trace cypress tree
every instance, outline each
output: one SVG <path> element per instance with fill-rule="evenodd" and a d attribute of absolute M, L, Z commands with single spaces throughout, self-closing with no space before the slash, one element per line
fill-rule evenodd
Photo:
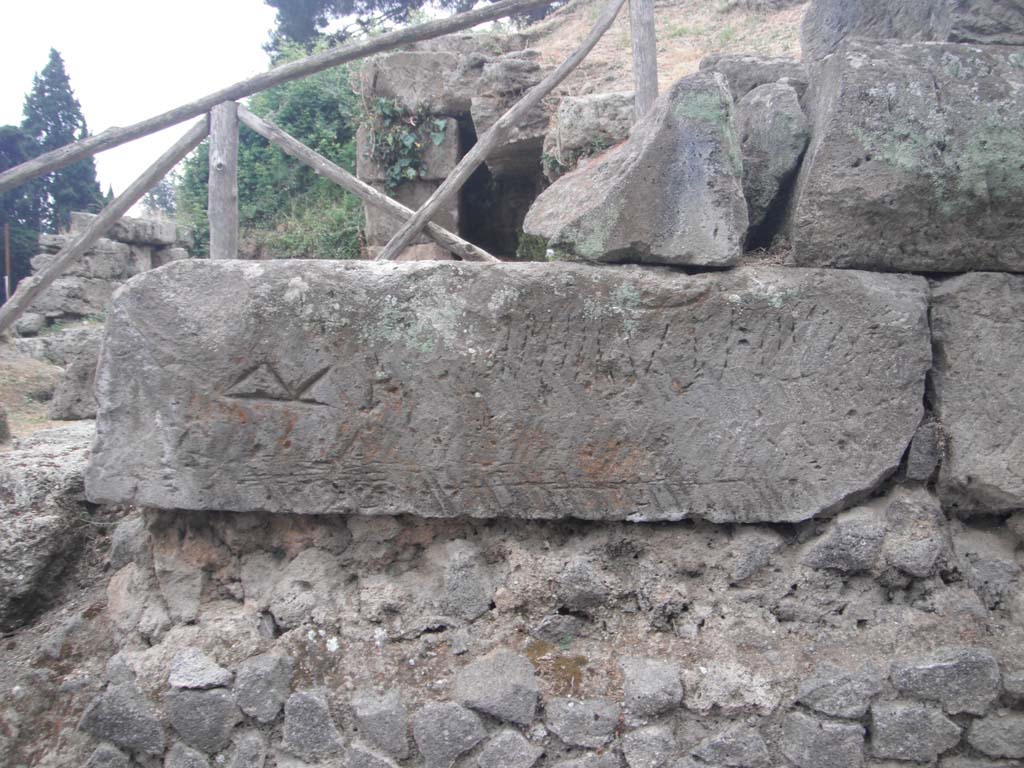
<path fill-rule="evenodd" d="M 12 262 L 12 272 L 10 286 L 12 293 L 18 282 L 31 273 L 30 259 L 37 251 L 39 224 L 39 204 L 35 186 L 29 183 L 0 194 L 0 231 L 3 224 L 9 225 Z M 35 141 L 16 126 L 1 126 L 0 131 L 0 171 L 13 167 L 39 154 L 39 149 Z"/>

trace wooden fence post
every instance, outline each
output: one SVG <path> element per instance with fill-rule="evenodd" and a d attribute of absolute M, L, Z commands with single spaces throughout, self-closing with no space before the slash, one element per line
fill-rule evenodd
<path fill-rule="evenodd" d="M 239 126 L 236 102 L 225 102 L 211 109 L 210 119 L 208 210 L 210 233 L 210 259 L 238 259 L 239 222 L 237 173 L 238 159 Z"/>
<path fill-rule="evenodd" d="M 635 117 L 638 121 L 648 112 L 658 96 L 657 49 L 654 14 L 654 0 L 629 0 L 633 64 L 635 88 Z"/>

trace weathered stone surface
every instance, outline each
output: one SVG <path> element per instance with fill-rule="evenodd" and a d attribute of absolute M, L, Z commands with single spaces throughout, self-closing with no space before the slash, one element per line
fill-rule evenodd
<path fill-rule="evenodd" d="M 622 751 L 629 768 L 664 768 L 674 755 L 676 747 L 675 741 L 671 727 L 663 725 L 654 725 L 628 732 L 622 739 Z"/>
<path fill-rule="evenodd" d="M 526 657 L 505 649 L 499 649 L 458 671 L 453 686 L 453 697 L 462 704 L 501 720 L 528 726 L 534 719 L 538 695 L 538 685 L 531 662 Z"/>
<path fill-rule="evenodd" d="M 884 565 L 915 578 L 927 578 L 935 572 L 940 556 L 948 549 L 948 536 L 945 516 L 937 499 L 927 492 L 901 492 L 894 495 L 885 512 L 887 530 L 882 552 L 882 561 Z"/>
<path fill-rule="evenodd" d="M 552 180 L 575 167 L 581 158 L 604 150 L 626 139 L 634 121 L 634 94 L 630 92 L 614 92 L 575 96 L 567 96 L 562 98 L 544 139 L 543 152 L 545 156 L 545 174 Z"/>
<path fill-rule="evenodd" d="M 1014 63 L 1014 48 L 946 44 L 875 44 L 854 39 L 822 64 L 812 97 L 813 137 L 801 169 L 793 227 L 795 258 L 798 265 L 943 272 L 989 269 L 1015 271 L 1024 269 L 1024 222 L 1018 214 L 1024 202 L 1024 173 L 1017 162 L 1024 148 L 1019 117 L 1024 111 L 1024 67 Z"/>
<path fill-rule="evenodd" d="M 62 275 L 68 277 L 76 277 L 117 282 L 122 282 L 133 276 L 151 268 L 151 254 L 148 248 L 131 246 L 124 243 L 105 239 L 101 239 L 81 257 L 72 262 Z M 40 272 L 55 260 L 56 254 L 43 253 L 32 257 L 31 264 L 34 272 Z"/>
<path fill-rule="evenodd" d="M 732 98 L 721 74 L 700 73 L 681 79 L 658 99 L 648 114 L 634 125 L 629 140 L 558 180 L 537 198 L 524 221 L 525 233 L 547 239 L 549 246 L 565 258 L 597 262 L 635 261 L 677 265 L 726 266 L 735 264 L 741 253 L 748 222 L 742 187 L 742 159 L 733 119 Z"/>
<path fill-rule="evenodd" d="M 786 57 L 777 57 L 745 53 L 725 53 L 720 52 L 707 55 L 700 62 L 699 66 L 701 71 L 719 72 L 725 76 L 733 96 L 737 102 L 756 88 L 763 85 L 782 82 L 790 85 L 795 89 L 799 97 L 803 96 L 808 84 L 807 72 L 803 64 L 797 59 Z"/>
<path fill-rule="evenodd" d="M 477 768 L 531 768 L 540 758 L 544 751 L 541 747 L 533 745 L 517 731 L 509 730 L 503 730 L 491 737 L 482 749 L 477 759 Z"/>
<path fill-rule="evenodd" d="M 126 683 L 110 686 L 87 707 L 78 727 L 98 739 L 109 741 L 126 750 L 151 755 L 161 755 L 165 747 L 165 737 L 163 728 L 152 704 L 134 683 Z"/>
<path fill-rule="evenodd" d="M 932 477 L 941 460 L 942 455 L 941 434 L 938 424 L 931 418 L 926 418 L 916 432 L 907 456 L 906 479 L 910 481 L 923 482 L 928 482 Z"/>
<path fill-rule="evenodd" d="M 767 768 L 771 763 L 767 745 L 756 729 L 742 723 L 735 723 L 717 734 L 705 740 L 692 750 L 692 754 L 710 765 L 732 768 Z"/>
<path fill-rule="evenodd" d="M 747 204 L 751 234 L 757 236 L 770 215 L 785 207 L 788 192 L 799 170 L 800 162 L 810 138 L 809 124 L 800 106 L 797 91 L 791 86 L 780 82 L 758 86 L 740 99 L 736 107 L 736 129 L 740 140 L 743 163 L 743 188 Z"/>
<path fill-rule="evenodd" d="M 387 195 L 414 210 L 419 209 L 439 186 L 439 182 L 433 181 L 418 180 L 401 184 L 394 190 L 387 189 L 383 182 L 375 182 L 371 184 L 380 192 Z M 404 221 L 388 214 L 372 206 L 366 206 L 365 218 L 366 222 L 365 237 L 369 246 L 385 246 L 391 238 L 400 228 Z M 452 232 L 458 232 L 458 205 L 454 203 L 446 209 L 442 209 L 432 220 L 440 226 Z M 428 244 L 433 242 L 425 235 L 420 235 L 414 240 L 414 244 Z"/>
<path fill-rule="evenodd" d="M 933 374 L 937 411 L 947 438 L 947 451 L 939 476 L 939 492 L 944 505 L 962 514 L 1007 512 L 1024 506 L 1024 449 L 1017 437 L 1024 428 L 1024 361 L 1017 352 L 1024 343 L 1024 276 L 995 274 L 968 274 L 943 282 L 934 290 L 932 314 L 934 340 L 939 353 Z"/>
<path fill-rule="evenodd" d="M 241 663 L 237 670 L 234 692 L 236 701 L 244 713 L 263 723 L 270 723 L 276 718 L 289 694 L 294 665 L 291 657 L 267 654 L 250 658 Z"/>
<path fill-rule="evenodd" d="M 624 678 L 623 691 L 626 712 L 637 717 L 650 717 L 675 708 L 683 702 L 683 687 L 677 668 L 671 663 L 654 659 L 626 658 L 621 663 Z"/>
<path fill-rule="evenodd" d="M 232 678 L 232 673 L 217 664 L 215 660 L 196 647 L 186 647 L 179 650 L 174 656 L 171 663 L 168 680 L 169 684 L 175 688 L 198 689 L 206 689 L 222 687 L 230 685 Z"/>
<path fill-rule="evenodd" d="M 177 232 L 177 226 L 174 221 L 163 219 L 140 219 L 128 217 L 122 217 L 109 229 L 107 236 L 112 239 L 124 243 L 146 245 L 159 245 L 168 246 L 173 245 L 178 241 Z M 73 212 L 71 216 L 71 233 L 79 233 L 89 226 L 96 217 L 95 213 Z"/>
<path fill-rule="evenodd" d="M 101 337 L 96 333 L 85 337 L 83 343 L 67 360 L 65 370 L 55 390 L 49 405 L 49 418 L 60 420 L 75 420 L 96 418 L 96 402 L 94 393 L 95 375 L 98 362 Z"/>
<path fill-rule="evenodd" d="M 0 403 L 0 443 L 5 443 L 11 440 L 12 435 L 11 435 L 7 413 L 2 403 Z"/>
<path fill-rule="evenodd" d="M 864 729 L 860 724 L 840 723 L 814 717 L 801 712 L 791 712 L 784 719 L 781 746 L 782 753 L 799 768 L 859 768 L 863 762 Z"/>
<path fill-rule="evenodd" d="M 41 314 L 32 312 L 24 312 L 15 323 L 15 330 L 18 335 L 22 337 L 33 337 L 40 333 L 46 327 L 47 321 L 45 316 Z"/>
<path fill-rule="evenodd" d="M 989 715 L 973 722 L 968 729 L 967 740 L 971 746 L 990 757 L 1003 758 L 1024 758 L 1024 715 L 1017 713 L 1002 713 Z"/>
<path fill-rule="evenodd" d="M 19 338 L 14 340 L 17 351 L 40 361 L 66 368 L 78 351 L 85 347 L 92 346 L 97 341 L 102 339 L 103 326 L 99 324 L 87 323 L 68 327 L 33 338 Z"/>
<path fill-rule="evenodd" d="M 88 514 L 83 487 L 83 474 L 93 434 L 92 423 L 36 432 L 28 438 L 19 439 L 0 461 L 0 630 L 7 631 L 28 621 L 48 606 L 61 584 L 61 576 L 80 553 L 78 545 L 83 533 L 80 518 Z"/>
<path fill-rule="evenodd" d="M 126 755 L 116 748 L 108 744 L 101 744 L 91 755 L 85 765 L 85 768 L 130 768 L 129 759 Z"/>
<path fill-rule="evenodd" d="M 940 759 L 939 764 L 939 768 L 1020 768 L 1019 762 L 1015 761 L 996 761 L 976 758 L 957 756 Z"/>
<path fill-rule="evenodd" d="M 893 683 L 902 694 L 919 699 L 937 702 L 950 714 L 968 713 L 978 715 L 985 714 L 999 696 L 1001 680 L 998 662 L 989 650 L 982 648 L 950 648 L 940 650 L 922 658 L 902 660 L 893 663 L 889 674 Z"/>
<path fill-rule="evenodd" d="M 435 118 L 442 122 L 444 130 L 437 130 L 437 126 L 430 126 L 430 133 L 443 133 L 443 140 L 437 143 L 428 135 L 419 148 L 420 163 L 419 179 L 430 181 L 442 181 L 452 172 L 460 157 L 460 149 L 458 125 L 453 118 Z M 356 157 L 358 178 L 366 181 L 383 182 L 388 178 L 387 169 L 373 157 L 373 145 L 374 137 L 369 127 L 363 124 L 357 131 Z"/>
<path fill-rule="evenodd" d="M 615 702 L 604 700 L 581 700 L 566 698 L 554 698 L 545 703 L 545 723 L 548 729 L 554 733 L 563 741 L 570 745 L 591 748 L 601 748 L 611 740 L 619 723 L 620 708 Z"/>
<path fill-rule="evenodd" d="M 947 718 L 936 708 L 915 704 L 895 702 L 891 703 L 874 704 L 871 709 L 871 750 L 876 757 L 931 763 L 940 754 L 959 744 L 961 729 L 957 724 Z"/>
<path fill-rule="evenodd" d="M 1011 538 L 992 531 L 966 527 L 954 522 L 952 531 L 953 549 L 960 569 L 968 583 L 988 609 L 1008 608 L 1017 593 L 1017 586 L 1022 567 L 1017 562 L 1015 542 Z"/>
<path fill-rule="evenodd" d="M 801 30 L 801 49 L 806 60 L 818 60 L 835 51 L 846 38 L 857 37 L 880 40 L 944 41 L 1014 45 L 1024 45 L 1024 9 L 1017 0 L 902 0 L 814 0 L 805 14 Z"/>
<path fill-rule="evenodd" d="M 448 544 L 444 549 L 445 560 L 443 568 L 442 599 L 443 608 L 447 613 L 470 622 L 481 616 L 491 608 L 493 601 L 494 587 L 487 573 L 478 548 L 462 539 Z"/>
<path fill-rule="evenodd" d="M 105 311 L 115 290 L 122 284 L 121 282 L 87 277 L 63 276 L 56 279 L 31 305 L 31 311 L 49 318 L 73 317 L 77 318 L 102 316 Z M 26 284 L 21 282 L 19 289 Z"/>
<path fill-rule="evenodd" d="M 345 764 L 346 768 L 397 768 L 397 764 L 386 756 L 375 752 L 371 749 L 361 744 L 354 744 L 347 750 Z"/>
<path fill-rule="evenodd" d="M 815 671 L 813 677 L 801 683 L 797 696 L 800 703 L 826 715 L 857 720 L 866 713 L 872 698 L 882 690 L 883 676 L 880 670 L 867 667 L 857 670 L 847 670 L 827 663 L 819 666 Z"/>
<path fill-rule="evenodd" d="M 369 690 L 356 692 L 352 700 L 353 713 L 359 726 L 359 732 L 362 738 L 399 760 L 403 760 L 409 756 L 408 726 L 408 713 L 399 693 L 395 691 L 379 694 Z"/>
<path fill-rule="evenodd" d="M 394 101 L 402 108 L 411 112 L 422 111 L 433 114 L 454 116 L 467 112 L 469 95 L 447 86 L 458 70 L 458 58 L 450 52 L 438 51 L 400 51 L 374 57 L 366 60 L 361 70 L 361 93 Z"/>
<path fill-rule="evenodd" d="M 609 587 L 592 560 L 583 557 L 572 559 L 557 576 L 555 584 L 555 598 L 558 607 L 573 612 L 587 612 L 605 603 L 609 596 Z"/>
<path fill-rule="evenodd" d="M 285 750 L 304 759 L 317 760 L 342 753 L 345 748 L 345 744 L 331 716 L 324 690 L 307 690 L 294 692 L 286 701 L 283 735 L 283 746 Z"/>
<path fill-rule="evenodd" d="M 164 695 L 164 708 L 171 724 L 185 743 L 206 753 L 213 753 L 223 749 L 230 743 L 233 727 L 242 721 L 242 714 L 225 688 L 205 690 L 172 689 Z"/>
<path fill-rule="evenodd" d="M 881 551 L 886 531 L 886 520 L 870 507 L 853 509 L 836 517 L 823 535 L 808 544 L 801 561 L 811 568 L 833 570 L 843 573 L 858 573 L 871 570 Z"/>
<path fill-rule="evenodd" d="M 204 755 L 180 742 L 176 742 L 171 748 L 166 755 L 163 764 L 165 768 L 209 768 L 210 764 Z"/>
<path fill-rule="evenodd" d="M 111 312 L 97 386 L 101 408 L 86 488 L 92 500 L 178 509 L 451 516 L 663 520 L 697 516 L 717 521 L 796 521 L 846 505 L 895 469 L 921 417 L 924 376 L 930 364 L 924 280 L 917 277 L 759 267 L 694 276 L 627 268 L 611 270 L 580 265 L 357 264 L 314 262 L 239 263 L 189 260 L 141 275 L 122 293 Z M 630 437 L 657 434 L 654 442 Z"/>
<path fill-rule="evenodd" d="M 265 738 L 258 730 L 250 729 L 240 733 L 233 739 L 233 747 L 230 759 L 228 763 L 228 768 L 263 768 L 266 760 L 267 746 Z"/>
<path fill-rule="evenodd" d="M 442 703 L 435 702 L 425 705 L 412 716 L 412 726 L 413 736 L 425 763 L 426 768 L 451 768 L 457 758 L 477 745 L 486 737 L 486 732 L 478 716 L 469 710 L 457 704 L 448 702 Z"/>
<path fill-rule="evenodd" d="M 616 752 L 609 751 L 599 754 L 589 754 L 583 757 L 557 762 L 551 768 L 621 768 L 623 762 Z"/>

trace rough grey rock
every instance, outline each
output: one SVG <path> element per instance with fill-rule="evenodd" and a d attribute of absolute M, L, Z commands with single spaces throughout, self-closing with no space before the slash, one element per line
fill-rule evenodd
<path fill-rule="evenodd" d="M 99 334 L 91 334 L 67 361 L 64 373 L 55 389 L 48 408 L 50 418 L 58 420 L 74 420 L 96 418 L 96 402 L 94 393 L 95 377 L 98 362 L 101 339 Z"/>
<path fill-rule="evenodd" d="M 851 719 L 860 719 L 867 711 L 872 697 L 881 692 L 883 685 L 883 673 L 879 670 L 868 667 L 857 670 L 848 670 L 826 663 L 818 666 L 814 673 L 813 677 L 801 683 L 796 697 L 799 702 L 814 710 L 830 716 Z"/>
<path fill-rule="evenodd" d="M 518 732 L 513 730 L 505 730 L 499 732 L 490 738 L 481 750 L 477 758 L 477 768 L 531 768 L 540 758 L 544 751 L 541 747 L 532 744 Z"/>
<path fill-rule="evenodd" d="M 671 727 L 663 725 L 653 725 L 628 732 L 622 739 L 622 751 L 629 768 L 664 768 L 675 754 L 676 748 L 675 741 Z"/>
<path fill-rule="evenodd" d="M 954 523 L 953 546 L 959 566 L 967 581 L 988 608 L 1006 607 L 1016 594 L 1021 568 L 1017 561 L 1014 542 L 1008 537 L 992 531 L 966 528 Z"/>
<path fill-rule="evenodd" d="M 111 535 L 109 558 L 110 567 L 112 571 L 117 571 L 130 563 L 134 563 L 145 569 L 149 567 L 152 561 L 145 518 L 140 514 L 134 514 L 125 518 L 118 523 Z"/>
<path fill-rule="evenodd" d="M 457 704 L 449 702 L 442 703 L 434 702 L 425 705 L 412 716 L 413 737 L 425 762 L 426 768 L 451 768 L 457 758 L 472 749 L 486 737 L 486 732 L 479 717 L 469 710 Z"/>
<path fill-rule="evenodd" d="M 304 690 L 291 694 L 285 704 L 285 713 L 282 748 L 303 759 L 317 760 L 342 753 L 345 748 L 345 744 L 330 714 L 325 692 L 321 690 Z"/>
<path fill-rule="evenodd" d="M 456 116 L 469 111 L 469 93 L 449 87 L 454 73 L 458 71 L 458 59 L 453 53 L 441 51 L 400 51 L 374 57 L 365 61 L 361 71 L 361 93 L 395 101 L 402 108 L 411 112 L 421 111 L 432 114 Z"/>
<path fill-rule="evenodd" d="M 757 729 L 742 723 L 734 723 L 715 735 L 706 739 L 692 750 L 692 754 L 710 765 L 732 768 L 766 768 L 772 764 L 767 745 Z"/>
<path fill-rule="evenodd" d="M 544 140 L 543 152 L 546 157 L 545 174 L 552 180 L 575 167 L 579 159 L 604 150 L 626 139 L 634 122 L 634 93 L 605 93 L 562 97 Z"/>
<path fill-rule="evenodd" d="M 93 751 L 84 768 L 130 768 L 129 763 L 129 758 L 119 750 L 111 745 L 107 744 L 102 744 Z"/>
<path fill-rule="evenodd" d="M 443 575 L 443 607 L 446 612 L 467 621 L 471 621 L 483 615 L 492 607 L 494 589 L 491 583 L 477 548 L 465 541 L 454 541 L 446 547 L 447 558 L 444 564 Z"/>
<path fill-rule="evenodd" d="M 360 744 L 353 744 L 346 753 L 345 768 L 397 768 L 397 764 L 387 757 L 377 753 L 365 746 Z"/>
<path fill-rule="evenodd" d="M 942 41 L 1024 45 L 1024 8 L 1015 0 L 902 0 L 896 3 L 889 0 L 814 0 L 804 17 L 801 30 L 801 48 L 805 60 L 816 61 L 835 51 L 846 38 L 855 37 L 882 40 Z"/>
<path fill-rule="evenodd" d="M 547 701 L 545 705 L 545 725 L 563 741 L 570 745 L 596 749 L 603 747 L 614 738 L 621 711 L 619 706 L 613 702 L 599 699 L 581 700 L 566 698 L 555 698 Z"/>
<path fill-rule="evenodd" d="M 919 427 L 911 443 L 907 458 L 906 480 L 926 483 L 931 479 L 940 462 L 942 454 L 941 436 L 938 424 L 931 418 L 927 418 Z"/>
<path fill-rule="evenodd" d="M 85 322 L 71 326 L 65 327 L 34 338 L 19 338 L 14 340 L 15 347 L 20 352 L 38 360 L 62 367 L 67 367 L 70 361 L 81 349 L 98 343 L 102 339 L 104 327 L 98 323 Z"/>
<path fill-rule="evenodd" d="M 0 461 L 0 631 L 8 631 L 30 620 L 47 607 L 61 585 L 61 577 L 77 557 L 83 531 L 79 519 L 89 515 L 84 496 L 83 475 L 93 433 L 91 422 L 78 425 L 35 432 L 31 437 L 18 440 Z"/>
<path fill-rule="evenodd" d="M 185 647 L 176 652 L 171 662 L 168 681 L 172 687 L 190 689 L 206 689 L 222 687 L 230 685 L 233 675 L 226 669 L 217 664 L 215 660 L 210 657 L 199 649 L 194 647 Z"/>
<path fill-rule="evenodd" d="M 863 762 L 864 727 L 853 723 L 840 723 L 811 716 L 802 712 L 790 712 L 783 721 L 781 748 L 783 754 L 799 768 L 859 768 Z"/>
<path fill-rule="evenodd" d="M 22 337 L 33 337 L 40 333 L 46 326 L 47 322 L 46 317 L 42 314 L 31 312 L 24 312 L 15 323 L 15 332 Z"/>
<path fill-rule="evenodd" d="M 70 275 L 57 278 L 30 306 L 30 311 L 44 316 L 49 319 L 98 317 L 103 315 L 115 290 L 124 283 L 117 281 Z M 18 288 L 22 289 L 25 283 L 21 282 Z"/>
<path fill-rule="evenodd" d="M 250 729 L 237 734 L 233 741 L 233 748 L 228 764 L 228 768 L 263 768 L 266 759 L 267 747 L 265 738 L 258 730 Z"/>
<path fill-rule="evenodd" d="M 310 548 L 302 551 L 287 565 L 275 584 L 270 600 L 269 609 L 278 625 L 287 628 L 295 628 L 310 618 L 320 616 L 331 606 L 336 606 L 343 596 L 344 588 L 340 581 L 338 562 L 333 553 L 317 548 Z"/>
<path fill-rule="evenodd" d="M 206 753 L 213 753 L 222 750 L 230 743 L 233 729 L 243 718 L 230 693 L 223 688 L 206 690 L 172 689 L 164 695 L 164 706 L 169 722 L 185 743 Z"/>
<path fill-rule="evenodd" d="M 137 274 L 151 268 L 151 253 L 148 248 L 135 247 L 108 239 L 100 239 L 80 258 L 72 262 L 62 274 L 63 277 L 73 277 L 84 278 L 115 283 L 114 287 Z M 56 259 L 56 252 L 38 254 L 30 260 L 34 272 L 42 271 Z M 72 236 L 60 236 L 65 242 L 60 243 L 61 247 L 72 240 Z"/>
<path fill-rule="evenodd" d="M 924 492 L 912 493 L 902 492 L 895 495 L 885 510 L 887 531 L 882 551 L 882 559 L 885 565 L 915 578 L 926 578 L 934 574 L 940 557 L 948 548 L 948 538 L 946 526 L 946 519 L 938 502 L 932 495 Z"/>
<path fill-rule="evenodd" d="M 939 762 L 939 768 L 1020 768 L 1019 762 L 1015 761 L 997 761 L 975 758 L 958 756 L 942 758 Z"/>
<path fill-rule="evenodd" d="M 98 739 L 109 741 L 130 752 L 138 752 L 150 755 L 161 755 L 164 751 L 166 742 L 163 728 L 152 704 L 134 683 L 111 685 L 87 706 L 78 727 Z"/>
<path fill-rule="evenodd" d="M 776 57 L 745 53 L 713 53 L 704 57 L 700 62 L 699 67 L 701 71 L 719 72 L 725 76 L 733 96 L 737 102 L 756 88 L 763 85 L 782 82 L 790 85 L 795 89 L 799 97 L 803 96 L 808 84 L 808 76 L 804 65 L 796 59 L 787 57 Z"/>
<path fill-rule="evenodd" d="M 608 269 L 581 265 L 368 264 L 314 261 L 253 262 L 189 260 L 141 275 L 120 293 L 110 315 L 97 387 L 101 407 L 86 485 L 90 500 L 177 509 L 443 516 L 668 520 L 695 517 L 721 522 L 793 522 L 838 509 L 870 491 L 896 468 L 921 418 L 924 377 L 931 359 L 922 277 L 761 267 L 692 276 L 637 268 Z M 626 422 L 632 434 L 659 434 L 658 442 L 620 441 Z"/>
<path fill-rule="evenodd" d="M 562 258 L 598 262 L 640 261 L 650 263 L 715 267 L 735 265 L 741 254 L 748 223 L 742 187 L 742 158 L 734 124 L 732 98 L 721 74 L 701 73 L 682 78 L 657 100 L 649 112 L 634 125 L 629 140 L 558 180 L 538 197 L 525 218 L 524 232 L 548 240 L 548 247 Z"/>
<path fill-rule="evenodd" d="M 886 521 L 874 508 L 864 507 L 840 514 L 831 522 L 827 531 L 808 545 L 802 557 L 802 562 L 809 567 L 853 574 L 870 570 L 874 565 L 881 551 L 886 531 Z"/>
<path fill-rule="evenodd" d="M 1016 713 L 1000 713 L 989 715 L 972 722 L 967 732 L 967 741 L 973 747 L 988 756 L 998 758 L 1024 758 L 1024 714 Z"/>
<path fill-rule="evenodd" d="M 181 247 L 165 247 L 154 249 L 152 255 L 152 268 L 157 268 L 171 262 L 191 258 L 190 253 L 188 249 Z"/>
<path fill-rule="evenodd" d="M 933 291 L 932 322 L 937 354 L 933 377 L 937 411 L 948 440 L 947 453 L 939 474 L 939 492 L 944 506 L 961 514 L 1009 512 L 1024 506 L 1024 451 L 1016 437 L 1024 427 L 1024 392 L 1020 385 L 1024 371 L 1024 363 L 1016 352 L 1024 341 L 1024 276 L 997 274 L 967 274 L 942 282 Z"/>
<path fill-rule="evenodd" d="M 122 217 L 107 232 L 107 238 L 123 243 L 143 245 L 171 246 L 178 242 L 176 222 L 164 219 L 145 219 Z M 71 215 L 71 233 L 81 233 L 96 219 L 96 214 L 74 211 Z"/>
<path fill-rule="evenodd" d="M 154 571 L 159 589 L 171 620 L 180 623 L 189 623 L 195 621 L 199 613 L 201 598 L 206 576 L 205 572 L 188 559 L 180 556 L 180 551 L 175 548 L 154 548 L 153 555 Z"/>
<path fill-rule="evenodd" d="M 626 658 L 620 664 L 624 673 L 623 694 L 627 713 L 639 717 L 650 717 L 675 708 L 683 702 L 683 688 L 678 669 L 671 663 L 654 659 Z"/>
<path fill-rule="evenodd" d="M 375 746 L 383 750 L 396 759 L 403 760 L 409 756 L 408 725 L 408 714 L 398 691 L 393 690 L 383 694 L 379 694 L 371 690 L 363 690 L 356 693 L 351 702 L 354 715 L 359 728 L 360 736 Z"/>
<path fill-rule="evenodd" d="M 982 648 L 945 648 L 921 658 L 900 660 L 893 663 L 890 672 L 891 681 L 902 694 L 916 698 L 939 703 L 945 711 L 951 714 L 967 713 L 978 715 L 985 714 L 997 700 L 1001 689 L 1001 678 L 998 662 L 989 650 Z"/>
<path fill-rule="evenodd" d="M 792 233 L 795 260 L 798 265 L 889 270 L 951 272 L 988 269 L 1014 271 L 1024 269 L 1024 221 L 1017 215 L 1024 202 L 1024 174 L 1016 161 L 1024 147 L 1017 117 L 1024 112 L 1024 68 L 1013 63 L 1013 48 L 945 44 L 876 44 L 854 39 L 821 64 L 810 105 L 814 123 L 811 140 L 799 177 Z"/>
<path fill-rule="evenodd" d="M 731 552 L 733 556 L 731 568 L 731 578 L 734 583 L 741 582 L 756 575 L 769 563 L 773 554 L 783 546 L 784 540 L 779 534 L 768 528 L 746 526 L 737 529 L 731 541 Z"/>
<path fill-rule="evenodd" d="M 295 664 L 291 657 L 271 654 L 264 654 L 247 659 L 238 666 L 233 690 L 236 702 L 244 713 L 264 724 L 275 720 L 289 694 Z"/>
<path fill-rule="evenodd" d="M 204 755 L 180 742 L 176 742 L 167 753 L 164 760 L 164 768 L 209 768 L 210 764 Z"/>
<path fill-rule="evenodd" d="M 553 764 L 552 768 L 621 768 L 622 762 L 617 754 L 611 751 L 607 751 L 599 755 L 597 754 L 589 754 L 583 757 L 558 762 Z"/>
<path fill-rule="evenodd" d="M 8 442 L 12 437 L 9 425 L 8 416 L 6 411 L 2 403 L 0 403 L 0 444 Z"/>
<path fill-rule="evenodd" d="M 555 585 L 555 597 L 557 606 L 573 612 L 586 612 L 605 604 L 609 596 L 609 587 L 592 560 L 580 557 L 569 562 L 556 578 Z"/>
<path fill-rule="evenodd" d="M 538 695 L 538 684 L 532 663 L 526 657 L 506 649 L 498 649 L 466 666 L 456 674 L 453 687 L 453 698 L 460 703 L 501 720 L 522 725 L 529 725 L 534 719 Z"/>
<path fill-rule="evenodd" d="M 772 83 L 758 86 L 740 99 L 736 107 L 736 130 L 739 137 L 743 162 L 743 189 L 747 204 L 751 236 L 765 238 L 768 233 L 760 232 L 770 214 L 777 212 L 788 202 L 787 194 L 799 170 L 800 162 L 810 138 L 809 123 L 801 108 L 796 90 L 792 86 L 782 83 Z"/>
<path fill-rule="evenodd" d="M 961 729 L 957 724 L 947 718 L 936 708 L 916 704 L 896 702 L 873 704 L 871 710 L 871 750 L 876 757 L 932 763 L 940 754 L 959 744 Z"/>

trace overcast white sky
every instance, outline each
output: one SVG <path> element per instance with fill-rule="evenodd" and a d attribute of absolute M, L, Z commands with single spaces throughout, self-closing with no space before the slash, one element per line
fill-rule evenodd
<path fill-rule="evenodd" d="M 61 52 L 73 87 L 92 134 L 115 125 L 126 125 L 170 109 L 266 69 L 269 60 L 262 48 L 274 23 L 274 11 L 259 0 L 33 0 L 4 4 L 4 39 L 0 45 L 0 124 L 21 124 L 24 95 L 31 89 L 32 77 L 46 65 L 51 46 Z M 185 131 L 182 125 L 95 156 L 103 192 L 110 183 L 118 194 Z"/>

